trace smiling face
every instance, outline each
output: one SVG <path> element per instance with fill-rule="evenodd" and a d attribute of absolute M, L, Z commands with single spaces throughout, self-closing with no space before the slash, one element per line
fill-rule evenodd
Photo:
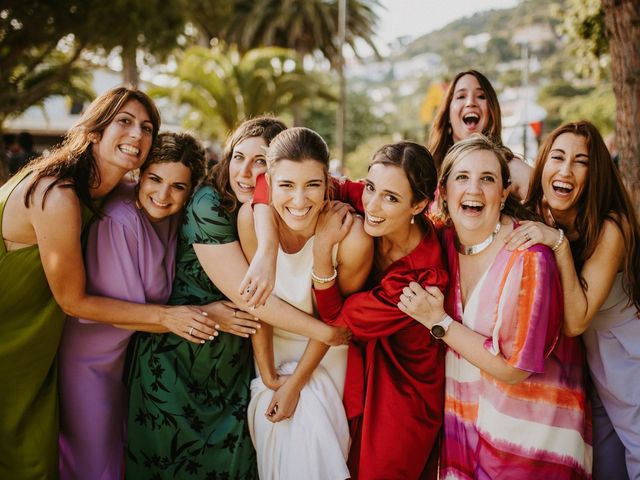
<path fill-rule="evenodd" d="M 471 74 L 466 74 L 459 78 L 455 85 L 452 99 L 449 108 L 449 117 L 452 130 L 452 134 L 454 142 L 467 138 L 474 133 L 483 133 L 487 127 L 489 120 L 489 111 L 488 102 L 485 92 L 482 88 L 477 78 Z"/>
<path fill-rule="evenodd" d="M 453 165 L 446 182 L 444 195 L 451 220 L 461 241 L 467 244 L 476 243 L 483 240 L 495 227 L 500 217 L 501 203 L 505 201 L 508 195 L 508 189 L 503 187 L 500 162 L 493 152 L 486 150 L 475 150 L 464 155 Z"/>
<path fill-rule="evenodd" d="M 139 184 L 137 199 L 144 212 L 151 222 L 157 222 L 179 212 L 184 206 L 189 197 L 191 189 L 191 169 L 179 162 L 167 162 L 163 163 L 153 163 L 142 173 Z"/>
<path fill-rule="evenodd" d="M 563 217 L 569 215 L 575 218 L 578 208 L 577 204 L 586 186 L 589 170 L 589 152 L 586 138 L 572 133 L 563 133 L 556 138 L 553 143 L 546 159 L 542 173 L 542 187 L 545 199 L 554 216 Z"/>
<path fill-rule="evenodd" d="M 411 186 L 404 171 L 399 166 L 376 163 L 371 166 L 368 172 L 362 197 L 365 213 L 365 222 L 364 226 L 366 233 L 372 236 L 379 237 L 392 234 L 400 229 L 407 229 L 413 216 L 421 212 L 426 204 L 426 200 L 416 205 L 412 203 L 412 193 Z"/>
<path fill-rule="evenodd" d="M 287 160 L 279 160 L 270 169 L 271 203 L 287 227 L 293 231 L 310 236 L 314 232 L 318 216 L 324 204 L 327 185 L 325 168 L 323 164 L 314 160 L 293 161 Z"/>
<path fill-rule="evenodd" d="M 234 147 L 229 164 L 229 179 L 231 187 L 239 202 L 244 203 L 252 199 L 256 183 L 256 178 L 262 173 L 266 172 L 267 165 L 265 156 L 267 147 L 265 140 L 260 137 L 250 137 L 241 141 Z"/>
<path fill-rule="evenodd" d="M 99 137 L 94 139 L 92 149 L 93 155 L 104 174 L 106 168 L 118 170 L 118 173 L 122 174 L 140 167 L 147 156 L 152 144 L 154 127 L 144 106 L 136 100 L 131 100 L 125 103 Z"/>

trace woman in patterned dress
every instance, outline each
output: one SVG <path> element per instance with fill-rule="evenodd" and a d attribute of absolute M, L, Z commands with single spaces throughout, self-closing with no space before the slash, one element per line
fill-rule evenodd
<path fill-rule="evenodd" d="M 126 477 L 138 479 L 174 478 L 213 479 L 251 479 L 257 477 L 255 454 L 247 428 L 247 408 L 249 401 L 249 384 L 254 375 L 251 343 L 246 339 L 260 327 L 255 321 L 238 319 L 238 328 L 219 334 L 217 341 L 194 346 L 173 335 L 140 334 L 135 342 L 130 393 Z M 256 177 L 266 170 L 265 151 L 273 137 L 287 127 L 278 119 L 262 117 L 244 122 L 229 138 L 222 160 L 214 169 L 209 178 L 194 194 L 186 209 L 186 217 L 179 237 L 176 272 L 170 304 L 206 304 L 229 298 L 235 305 L 246 306 L 237 288 L 248 267 L 238 241 L 236 221 L 238 207 L 252 198 Z M 342 343 L 344 334 L 299 311 L 273 296 L 264 305 L 250 312 L 267 322 L 328 343 Z"/>
<path fill-rule="evenodd" d="M 504 238 L 518 226 L 518 219 L 532 218 L 509 193 L 509 172 L 504 149 L 478 134 L 456 144 L 445 156 L 439 180 L 441 210 L 450 226 L 443 231 L 444 248 L 448 256 L 451 280 L 446 296 L 436 287 L 411 283 L 404 289 L 399 307 L 428 328 L 432 334 L 446 343 L 444 437 L 441 454 L 440 477 L 446 479 L 532 478 L 574 479 L 591 477 L 590 426 L 585 412 L 584 359 L 580 341 L 562 334 L 562 291 L 553 253 L 547 246 L 535 246 L 511 252 L 505 248 Z"/>

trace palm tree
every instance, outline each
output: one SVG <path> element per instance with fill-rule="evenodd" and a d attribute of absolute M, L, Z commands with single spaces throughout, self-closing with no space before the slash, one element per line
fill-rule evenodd
<path fill-rule="evenodd" d="M 226 41 L 236 43 L 242 51 L 260 46 L 278 46 L 294 49 L 303 56 L 319 50 L 335 67 L 340 47 L 337 36 L 338 28 L 338 0 L 235 0 L 233 15 L 221 34 Z M 374 8 L 379 6 L 379 0 L 347 0 L 347 9 L 346 42 L 354 51 L 357 38 L 363 40 L 376 51 L 372 38 L 378 18 Z"/>
<path fill-rule="evenodd" d="M 267 113 L 281 114 L 308 98 L 315 96 L 335 100 L 328 90 L 314 74 L 297 71 L 294 67 L 297 59 L 296 53 L 291 50 L 275 47 L 268 47 L 250 50 L 242 54 L 234 47 L 228 48 L 222 44 L 211 49 L 198 46 L 189 48 L 180 60 L 173 75 L 175 85 L 150 89 L 149 93 L 156 97 L 170 98 L 174 104 L 189 108 L 189 113 L 185 119 L 187 127 L 196 129 L 205 135 L 221 138 L 247 118 Z"/>

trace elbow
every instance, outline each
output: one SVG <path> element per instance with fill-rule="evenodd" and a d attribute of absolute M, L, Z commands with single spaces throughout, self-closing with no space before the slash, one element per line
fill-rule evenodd
<path fill-rule="evenodd" d="M 530 376 L 530 372 L 525 371 L 514 367 L 510 367 L 500 373 L 500 375 L 495 377 L 502 382 L 509 385 L 516 385 L 524 381 Z"/>
<path fill-rule="evenodd" d="M 563 325 L 563 332 L 566 336 L 571 337 L 575 337 L 581 335 L 587 328 L 588 324 L 577 324 L 569 322 L 565 322 Z"/>

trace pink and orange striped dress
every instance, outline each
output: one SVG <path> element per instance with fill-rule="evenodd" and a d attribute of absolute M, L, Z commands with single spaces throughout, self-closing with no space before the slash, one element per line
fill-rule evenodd
<path fill-rule="evenodd" d="M 458 255 L 453 242 L 454 229 L 447 229 L 443 234 L 450 267 L 451 281 L 444 307 L 453 318 L 486 337 L 485 348 L 495 355 L 501 354 L 509 365 L 532 373 L 527 379 L 516 385 L 505 384 L 479 369 L 451 349 L 447 349 L 444 434 L 440 468 L 440 479 L 581 479 L 591 477 L 591 430 L 585 391 L 585 363 L 581 344 L 578 339 L 564 336 L 561 329 L 563 314 L 562 292 L 554 256 L 548 247 L 536 246 L 524 251 L 509 252 L 503 248 L 475 287 L 463 308 L 461 297 Z"/>

